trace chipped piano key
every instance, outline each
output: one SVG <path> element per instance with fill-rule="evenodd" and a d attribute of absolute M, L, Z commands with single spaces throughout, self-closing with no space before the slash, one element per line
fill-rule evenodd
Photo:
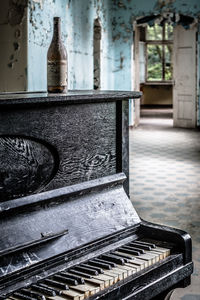
<path fill-rule="evenodd" d="M 108 285 L 106 286 L 104 281 L 94 278 L 89 278 L 91 279 L 85 278 L 85 281 L 93 284 L 99 288 L 101 290 L 102 290 L 107 287 L 108 287 Z"/>
<path fill-rule="evenodd" d="M 43 282 L 48 285 L 53 287 L 58 288 L 62 290 L 67 290 L 69 289 L 68 285 L 67 285 L 63 283 L 61 283 L 51 279 L 44 279 Z"/>
<path fill-rule="evenodd" d="M 88 274 L 81 272 L 71 269 L 67 271 L 69 272 L 68 273 L 75 275 L 81 276 L 83 279 L 84 277 L 89 279 L 93 277 L 92 276 Z"/>
<path fill-rule="evenodd" d="M 95 261 L 105 263 L 109 265 L 110 265 L 111 268 L 116 266 L 117 265 L 113 262 L 106 260 L 98 258 L 95 258 Z"/>
<path fill-rule="evenodd" d="M 118 248 L 118 251 L 123 253 L 128 254 L 135 256 L 139 256 L 140 254 L 140 252 L 139 251 L 135 251 L 132 249 L 128 248 L 125 246 Z"/>
<path fill-rule="evenodd" d="M 98 272 L 96 270 L 86 267 L 79 265 L 74 267 L 70 270 L 72 270 L 79 271 L 86 274 L 91 275 L 98 275 Z"/>
<path fill-rule="evenodd" d="M 24 289 L 20 289 L 20 291 L 21 293 L 31 297 L 34 298 L 38 299 L 39 300 L 45 300 L 45 296 L 39 293 L 32 291 L 27 288 L 22 288 Z"/>
<path fill-rule="evenodd" d="M 81 264 L 81 266 L 92 269 L 96 271 L 100 274 L 103 274 L 104 272 L 102 268 L 91 266 L 89 264 L 85 263 L 83 264 Z"/>
<path fill-rule="evenodd" d="M 84 279 L 82 277 L 68 273 L 67 271 L 60 272 L 61 275 L 63 275 L 63 274 L 70 278 L 75 280 L 80 284 L 84 284 Z"/>
<path fill-rule="evenodd" d="M 156 245 L 154 243 L 144 242 L 146 241 L 141 241 L 137 240 L 136 242 L 139 244 L 143 245 L 147 245 L 151 247 L 152 248 L 156 248 Z"/>
<path fill-rule="evenodd" d="M 148 245 L 144 245 L 137 242 L 132 242 L 127 245 L 132 246 L 141 247 L 139 248 L 147 251 L 149 251 L 153 249 L 152 247 Z"/>
<path fill-rule="evenodd" d="M 12 295 L 16 298 L 22 300 L 33 300 L 37 299 L 37 298 L 25 295 L 20 292 L 16 292 Z"/>
<path fill-rule="evenodd" d="M 56 295 L 61 295 L 61 291 L 58 289 L 47 285 L 43 283 L 38 283 L 38 286 L 45 288 L 54 292 L 55 292 Z"/>
<path fill-rule="evenodd" d="M 70 278 L 64 275 L 57 275 L 59 274 L 53 276 L 53 278 L 57 281 L 65 283 L 71 285 L 78 285 L 78 284 L 77 280 Z"/>
<path fill-rule="evenodd" d="M 113 277 L 103 274 L 99 274 L 98 276 L 94 276 L 95 279 L 98 279 L 103 281 L 105 285 L 105 287 L 108 287 L 114 284 L 114 282 Z"/>
<path fill-rule="evenodd" d="M 104 254 L 99 257 L 104 260 L 109 262 L 113 262 L 117 264 L 123 265 L 125 263 L 124 260 L 125 259 L 123 259 L 111 254 Z"/>
<path fill-rule="evenodd" d="M 56 296 L 56 292 L 48 288 L 40 286 L 39 284 L 33 284 L 32 286 L 31 284 L 31 289 L 41 293 L 46 296 Z"/>
<path fill-rule="evenodd" d="M 109 264 L 105 263 L 103 263 L 93 260 L 91 260 L 87 262 L 89 265 L 94 266 L 108 270 L 111 270 L 112 268 Z"/>
<path fill-rule="evenodd" d="M 70 289 L 78 291 L 84 293 L 85 297 L 88 297 L 93 295 L 99 291 L 100 289 L 97 288 L 93 285 L 89 283 L 84 282 L 86 283 L 76 286 L 70 286 Z"/>

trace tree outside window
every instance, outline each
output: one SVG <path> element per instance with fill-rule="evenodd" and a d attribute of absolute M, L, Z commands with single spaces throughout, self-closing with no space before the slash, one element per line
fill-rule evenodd
<path fill-rule="evenodd" d="M 171 81 L 173 72 L 172 61 L 172 56 L 173 34 L 173 26 L 166 23 L 162 26 L 156 24 L 153 26 L 147 26 L 146 33 L 146 47 L 147 59 L 146 80 L 149 81 Z"/>

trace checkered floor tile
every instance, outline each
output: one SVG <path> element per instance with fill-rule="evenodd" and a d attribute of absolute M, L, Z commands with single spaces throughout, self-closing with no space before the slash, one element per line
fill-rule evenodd
<path fill-rule="evenodd" d="M 177 300 L 200 300 L 200 225 L 200 131 L 197 130 L 172 128 L 172 119 L 165 113 L 163 115 L 161 110 L 158 115 L 151 112 L 149 116 L 147 110 L 142 119 L 140 124 L 137 128 L 130 130 L 130 195 L 134 206 L 142 218 L 149 221 L 178 228 L 185 230 L 192 236 L 193 244 L 193 257 L 195 265 L 195 269 L 192 278 L 192 283 L 189 287 L 175 291 L 170 299 Z"/>

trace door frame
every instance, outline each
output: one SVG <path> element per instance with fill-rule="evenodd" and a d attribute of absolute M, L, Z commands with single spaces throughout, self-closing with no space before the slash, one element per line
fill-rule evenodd
<path fill-rule="evenodd" d="M 134 64 L 134 78 L 133 82 L 134 90 L 140 91 L 140 73 L 139 52 L 139 37 L 140 31 L 139 33 L 139 28 L 141 25 L 134 24 L 133 30 L 134 34 L 134 40 L 133 54 Z M 199 52 L 198 45 L 198 41 L 196 38 L 196 64 L 195 68 L 196 72 L 196 90 L 195 88 L 196 94 L 195 96 L 196 100 L 196 106 L 195 104 L 196 113 L 195 128 L 198 124 L 197 123 L 199 113 L 198 110 L 198 95 L 199 91 L 198 80 L 200 74 L 199 65 L 198 50 Z M 134 125 L 136 128 L 139 124 L 140 120 L 140 101 L 142 100 L 137 100 L 137 102 L 135 102 L 134 117 Z M 174 111 L 174 86 L 172 86 L 172 93 L 173 113 Z M 173 125 L 174 123 L 174 112 L 173 114 Z M 197 25 L 194 21 L 193 26 Z M 198 27 L 197 29 L 197 35 L 198 33 Z M 173 66 L 174 68 L 174 64 L 173 62 Z M 174 46 L 174 41 L 173 44 Z"/>

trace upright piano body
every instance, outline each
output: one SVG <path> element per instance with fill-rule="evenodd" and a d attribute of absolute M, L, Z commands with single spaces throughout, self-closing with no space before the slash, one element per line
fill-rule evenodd
<path fill-rule="evenodd" d="M 89 263 L 96 258 L 102 258 L 102 254 L 115 256 L 118 250 L 135 241 L 152 243 L 159 247 L 170 249 L 170 255 L 151 265 L 99 290 L 94 294 L 69 298 L 61 293 L 57 296 L 66 299 L 141 299 L 163 299 L 178 287 L 184 287 L 189 284 L 193 266 L 191 259 L 191 240 L 189 235 L 182 231 L 142 221 L 128 198 L 129 191 L 128 100 L 141 97 L 138 92 L 74 91 L 66 95 L 28 94 L 9 94 L 0 96 L 0 262 L 0 297 L 8 299 L 49 299 L 48 295 L 27 297 L 20 294 L 24 289 L 30 291 L 35 284 L 44 284 L 45 279 L 55 280 L 55 274 L 61 274 L 85 263 Z"/>

